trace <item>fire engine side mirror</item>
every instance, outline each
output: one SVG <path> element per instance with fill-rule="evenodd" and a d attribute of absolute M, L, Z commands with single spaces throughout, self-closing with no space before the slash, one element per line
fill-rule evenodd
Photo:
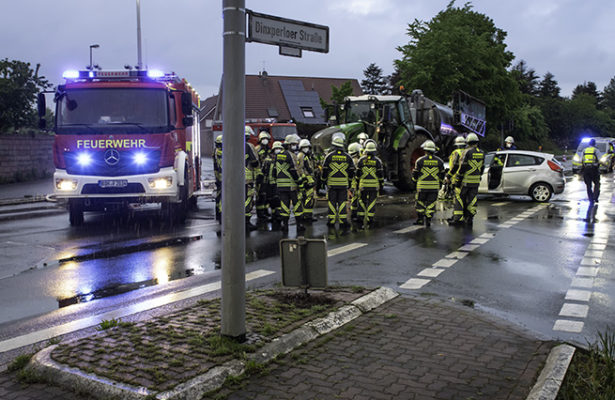
<path fill-rule="evenodd" d="M 46 101 L 44 93 L 39 93 L 37 97 L 37 105 L 39 120 L 38 124 L 38 128 L 41 130 L 45 130 L 46 128 L 46 122 L 45 118 L 46 112 Z"/>
<path fill-rule="evenodd" d="M 184 126 L 184 127 L 188 127 L 193 125 L 194 121 L 194 118 L 191 116 L 185 116 L 184 118 L 183 116 L 182 122 Z"/>
<path fill-rule="evenodd" d="M 192 112 L 192 97 L 190 93 L 186 92 L 182 92 L 181 96 L 181 100 L 182 112 L 185 116 L 190 116 Z"/>

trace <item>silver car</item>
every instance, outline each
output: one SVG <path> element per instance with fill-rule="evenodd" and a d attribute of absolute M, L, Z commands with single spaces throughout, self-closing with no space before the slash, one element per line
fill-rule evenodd
<path fill-rule="evenodd" d="M 537 202 L 548 202 L 553 194 L 559 194 L 563 192 L 565 187 L 564 167 L 556 160 L 552 154 L 531 151 L 515 150 L 506 150 L 485 154 L 485 168 L 479 187 L 479 194 L 510 195 L 527 195 Z"/>

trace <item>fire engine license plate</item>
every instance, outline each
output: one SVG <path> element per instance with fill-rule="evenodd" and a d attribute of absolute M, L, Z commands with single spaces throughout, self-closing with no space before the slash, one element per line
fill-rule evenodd
<path fill-rule="evenodd" d="M 100 187 L 103 188 L 120 188 L 127 187 L 128 183 L 127 180 L 124 180 L 119 179 L 115 180 L 101 180 L 98 182 Z"/>

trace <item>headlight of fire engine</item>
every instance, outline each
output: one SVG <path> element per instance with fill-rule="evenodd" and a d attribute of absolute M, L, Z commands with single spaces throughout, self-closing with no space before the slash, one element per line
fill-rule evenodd
<path fill-rule="evenodd" d="M 77 181 L 72 179 L 56 179 L 56 188 L 61 191 L 72 191 L 76 189 L 77 187 Z"/>
<path fill-rule="evenodd" d="M 135 152 L 133 159 L 135 164 L 140 165 L 144 165 L 147 161 L 147 156 L 145 153 L 141 152 L 137 152 L 136 154 Z"/>
<path fill-rule="evenodd" d="M 77 161 L 80 166 L 84 167 L 90 165 L 92 162 L 92 158 L 90 154 L 88 153 L 82 152 L 84 153 L 79 153 L 77 156 Z"/>
<path fill-rule="evenodd" d="M 166 189 L 172 186 L 173 180 L 171 176 L 166 176 L 168 177 L 156 178 L 148 178 L 148 182 L 151 189 Z"/>
<path fill-rule="evenodd" d="M 575 153 L 575 155 L 573 157 L 573 161 L 578 162 L 582 161 L 581 160 L 580 156 L 579 155 Z"/>

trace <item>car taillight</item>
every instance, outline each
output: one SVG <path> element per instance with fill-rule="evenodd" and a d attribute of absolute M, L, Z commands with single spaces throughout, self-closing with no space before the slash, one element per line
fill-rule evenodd
<path fill-rule="evenodd" d="M 555 171 L 556 172 L 562 172 L 563 170 L 562 166 L 561 166 L 557 163 L 550 160 L 547 160 L 547 163 L 551 170 Z"/>

